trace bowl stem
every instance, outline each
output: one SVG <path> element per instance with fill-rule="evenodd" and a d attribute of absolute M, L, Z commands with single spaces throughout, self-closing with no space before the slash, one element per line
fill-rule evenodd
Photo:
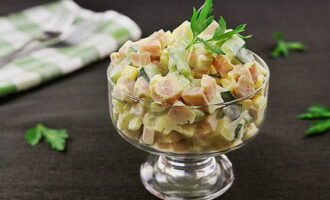
<path fill-rule="evenodd" d="M 215 157 L 197 158 L 192 159 L 150 155 L 142 165 L 140 171 L 141 179 L 146 189 L 154 195 L 162 199 L 171 199 L 175 200 L 188 199 L 195 199 L 193 200 L 202 199 L 204 200 L 209 199 L 213 199 L 221 195 L 231 187 L 234 177 L 232 165 L 228 158 L 224 155 Z"/>

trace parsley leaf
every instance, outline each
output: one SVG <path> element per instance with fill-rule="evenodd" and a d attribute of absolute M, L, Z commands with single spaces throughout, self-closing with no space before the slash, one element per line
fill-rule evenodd
<path fill-rule="evenodd" d="M 62 130 L 51 129 L 41 124 L 38 124 L 37 126 L 28 130 L 25 135 L 25 138 L 30 145 L 34 146 L 39 143 L 42 137 L 44 138 L 46 142 L 50 144 L 51 148 L 58 151 L 64 151 L 65 149 L 66 139 L 68 138 L 68 134 L 66 130 L 60 129 Z"/>
<path fill-rule="evenodd" d="M 206 0 L 202 7 L 197 11 L 196 8 L 193 8 L 193 14 L 191 18 L 191 24 L 190 24 L 192 32 L 193 32 L 194 39 L 196 38 L 198 34 L 199 34 L 209 26 L 212 22 L 214 18 L 213 14 L 212 16 L 213 8 L 213 4 L 212 0 Z"/>
<path fill-rule="evenodd" d="M 330 129 L 330 119 L 326 119 L 324 120 L 320 120 L 314 121 L 307 131 L 306 132 L 307 135 L 312 135 L 318 133 L 324 132 Z"/>
<path fill-rule="evenodd" d="M 285 57 L 289 55 L 289 51 L 292 50 L 300 51 L 304 51 L 308 48 L 305 45 L 299 42 L 287 42 L 283 40 L 284 35 L 280 32 L 277 32 L 273 33 L 273 38 L 277 40 L 277 43 L 274 49 L 272 50 L 271 55 L 272 58 L 277 58 L 281 56 L 281 55 L 285 56 Z"/>
<path fill-rule="evenodd" d="M 330 130 L 330 107 L 318 104 L 315 104 L 308 108 L 308 112 L 307 112 L 303 114 L 297 115 L 297 118 L 302 119 L 316 119 L 309 128 L 306 132 L 307 135 L 312 135 L 318 133 L 324 132 L 328 130 Z"/>
<path fill-rule="evenodd" d="M 234 30 L 230 31 L 227 32 L 219 35 L 215 35 L 215 33 L 210 41 L 220 41 L 220 42 L 224 40 L 230 39 L 233 35 L 243 32 L 245 30 L 246 24 L 240 24 L 242 25 L 238 25 Z M 220 25 L 219 28 L 217 29 L 220 29 Z"/>
<path fill-rule="evenodd" d="M 301 114 L 297 116 L 297 118 L 302 119 L 313 119 L 326 118 L 330 118 L 330 109 L 329 107 L 318 104 L 314 104 L 316 105 L 313 105 L 309 108 L 307 113 Z"/>
<path fill-rule="evenodd" d="M 41 125 L 37 125 L 36 127 L 30 129 L 26 132 L 25 137 L 26 141 L 31 145 L 34 146 L 39 143 L 42 137 L 42 134 L 39 126 Z"/>
<path fill-rule="evenodd" d="M 330 112 L 330 107 L 325 106 L 320 104 L 315 104 L 311 106 L 308 110 L 310 112 Z"/>
<path fill-rule="evenodd" d="M 227 25 L 227 24 L 224 18 L 221 16 L 218 22 L 219 26 L 214 32 L 214 34 L 212 38 L 212 39 L 214 38 L 218 38 L 225 32 Z"/>
<path fill-rule="evenodd" d="M 208 42 L 209 41 L 206 41 L 200 38 L 197 38 L 197 40 L 203 43 L 208 49 L 217 54 L 224 54 L 222 55 L 226 54 L 221 50 L 221 48 Z"/>
<path fill-rule="evenodd" d="M 245 30 L 246 24 L 242 24 L 238 26 L 233 30 L 226 32 L 227 24 L 224 18 L 222 16 L 218 21 L 219 27 L 215 29 L 215 30 L 211 39 L 207 40 L 198 37 L 198 35 L 204 31 L 213 21 L 214 17 L 212 14 L 213 10 L 213 4 L 212 0 L 206 0 L 202 7 L 198 10 L 195 8 L 193 8 L 193 13 L 190 22 L 190 26 L 193 34 L 193 38 L 189 45 L 185 48 L 187 49 L 191 48 L 195 44 L 199 43 L 203 43 L 207 49 L 214 53 L 219 54 L 225 54 L 220 47 L 225 41 L 230 39 L 234 35 L 236 34 L 243 39 L 252 37 L 251 35 L 245 36 L 239 34 Z"/>

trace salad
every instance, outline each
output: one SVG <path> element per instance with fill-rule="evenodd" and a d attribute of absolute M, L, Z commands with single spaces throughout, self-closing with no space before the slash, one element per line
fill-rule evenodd
<path fill-rule="evenodd" d="M 221 17 L 217 23 L 210 14 L 210 5 L 212 1 L 207 0 L 199 10 L 194 9 L 191 21 L 185 21 L 172 31 L 166 31 L 160 30 L 147 37 L 135 42 L 127 41 L 118 51 L 111 54 L 111 63 L 108 71 L 108 75 L 111 99 L 111 114 L 117 129 L 125 136 L 156 149 L 179 153 L 188 152 L 200 152 L 224 150 L 237 146 L 257 133 L 264 116 L 267 100 L 267 86 L 269 71 L 256 60 L 254 54 L 245 48 L 245 39 L 250 37 L 241 35 L 246 25 L 240 25 L 233 29 L 227 29 L 226 21 Z"/>

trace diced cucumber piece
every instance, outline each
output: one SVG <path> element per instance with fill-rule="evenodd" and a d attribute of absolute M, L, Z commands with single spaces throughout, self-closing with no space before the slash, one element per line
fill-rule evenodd
<path fill-rule="evenodd" d="M 250 53 L 247 49 L 243 48 L 241 48 L 237 53 L 236 57 L 240 62 L 245 63 L 254 61 L 255 59 L 252 53 Z"/>
<path fill-rule="evenodd" d="M 112 67 L 111 69 L 112 69 L 110 73 L 110 77 L 113 82 L 116 83 L 119 78 L 120 78 L 121 74 L 122 70 L 123 72 L 124 67 L 122 68 L 121 68 L 117 65 L 112 64 L 111 63 Z"/>
<path fill-rule="evenodd" d="M 224 102 L 228 102 L 234 100 L 235 98 L 233 94 L 229 91 L 223 91 L 225 92 L 221 92 L 221 96 L 224 101 Z"/>
<path fill-rule="evenodd" d="M 235 130 L 235 138 L 242 138 L 245 130 L 245 126 L 249 123 L 250 123 L 252 119 L 250 115 L 246 114 L 248 115 L 245 115 L 244 117 L 237 126 Z"/>
<path fill-rule="evenodd" d="M 205 116 L 205 113 L 203 111 L 196 109 L 192 110 L 194 111 L 196 115 L 194 120 L 193 123 L 195 123 L 199 122 L 203 120 Z"/>
<path fill-rule="evenodd" d="M 238 118 L 225 125 L 223 125 L 223 130 L 222 128 L 221 133 L 228 141 L 232 141 L 235 138 L 241 138 L 243 135 L 245 123 L 245 119 L 249 118 L 249 115 L 247 110 L 246 110 L 242 112 Z M 230 120 L 226 115 L 222 120 Z M 238 125 L 241 124 L 243 125 Z"/>
<path fill-rule="evenodd" d="M 236 55 L 239 50 L 244 46 L 245 42 L 244 40 L 237 35 L 233 35 L 233 37 L 225 42 L 221 47 L 222 51 L 226 53 L 230 59 L 233 59 Z"/>
<path fill-rule="evenodd" d="M 128 57 L 123 60 L 117 65 L 115 65 L 111 71 L 110 76 L 111 80 L 116 83 L 117 81 L 120 77 L 122 72 L 126 66 L 130 64 L 130 62 L 131 62 L 129 57 Z"/>
<path fill-rule="evenodd" d="M 235 136 L 233 137 L 237 138 L 241 138 L 239 137 L 242 136 L 243 130 L 243 126 L 244 124 L 243 123 L 239 123 L 236 128 L 235 131 Z"/>
<path fill-rule="evenodd" d="M 169 48 L 168 46 L 169 55 L 170 59 L 171 57 L 173 58 L 177 69 L 179 73 L 183 75 L 190 80 L 192 80 L 192 74 L 189 66 L 187 62 L 185 61 L 183 53 L 178 49 L 174 47 L 170 46 Z M 170 68 L 169 70 L 171 71 Z"/>
<path fill-rule="evenodd" d="M 235 120 L 240 117 L 242 109 L 242 105 L 238 104 L 232 104 L 234 105 L 230 105 L 226 107 L 225 108 L 225 115 L 229 117 L 230 119 L 234 121 Z"/>
<path fill-rule="evenodd" d="M 151 80 L 153 76 L 158 75 L 156 74 L 161 74 L 157 67 L 158 66 L 152 63 L 150 64 L 149 64 L 143 67 L 144 68 L 144 72 L 146 73 L 149 78 L 149 80 Z"/>
<path fill-rule="evenodd" d="M 191 84 L 190 85 L 190 80 L 185 77 L 186 76 L 181 75 L 177 72 L 173 72 L 175 73 L 171 73 L 176 76 L 176 77 L 181 83 L 184 88 L 190 88 Z"/>
<path fill-rule="evenodd" d="M 168 68 L 169 72 L 175 72 L 177 70 L 175 61 L 173 57 L 171 56 L 169 56 L 168 64 Z"/>

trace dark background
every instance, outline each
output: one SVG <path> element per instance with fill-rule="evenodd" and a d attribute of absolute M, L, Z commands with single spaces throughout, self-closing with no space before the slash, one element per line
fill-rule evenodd
<path fill-rule="evenodd" d="M 228 155 L 234 165 L 236 179 L 231 189 L 220 198 L 228 200 L 238 199 L 251 200 L 296 199 L 321 200 L 330 199 L 330 133 L 306 138 L 304 132 L 310 123 L 295 119 L 295 115 L 304 112 L 311 103 L 321 103 L 330 106 L 330 67 L 329 63 L 330 53 L 329 49 L 330 43 L 330 2 L 326 0 L 302 0 L 298 1 L 278 0 L 271 1 L 259 0 L 215 0 L 215 16 L 223 15 L 227 20 L 230 28 L 242 23 L 248 23 L 246 34 L 253 34 L 254 38 L 248 41 L 249 48 L 255 51 L 267 61 L 271 70 L 270 94 L 267 118 L 260 135 L 249 145 Z M 147 154 L 129 145 L 116 133 L 109 119 L 106 76 L 106 69 L 110 59 L 98 62 L 80 71 L 32 90 L 0 99 L 0 199 L 38 200 L 50 199 L 73 200 L 77 199 L 106 200 L 118 199 L 123 200 L 146 200 L 156 199 L 144 189 L 139 179 L 139 166 L 144 160 Z M 171 30 L 184 20 L 190 18 L 193 5 L 199 7 L 203 1 L 181 0 L 131 0 L 78 0 L 81 6 L 97 11 L 113 9 L 123 13 L 134 19 L 141 27 L 145 36 L 161 28 Z M 51 127 L 68 129 L 70 136 L 67 153 L 53 152 L 46 143 L 31 148 L 24 140 L 24 131 L 34 126 L 38 122 L 42 122 Z M 275 31 L 282 31 L 288 40 L 295 40 L 305 42 L 309 48 L 306 53 L 292 53 L 289 57 L 274 60 L 268 59 L 269 50 L 274 44 L 271 34 Z M 39 0 L 14 0 L 0 2 L 0 14 L 3 15 L 46 2 Z"/>

